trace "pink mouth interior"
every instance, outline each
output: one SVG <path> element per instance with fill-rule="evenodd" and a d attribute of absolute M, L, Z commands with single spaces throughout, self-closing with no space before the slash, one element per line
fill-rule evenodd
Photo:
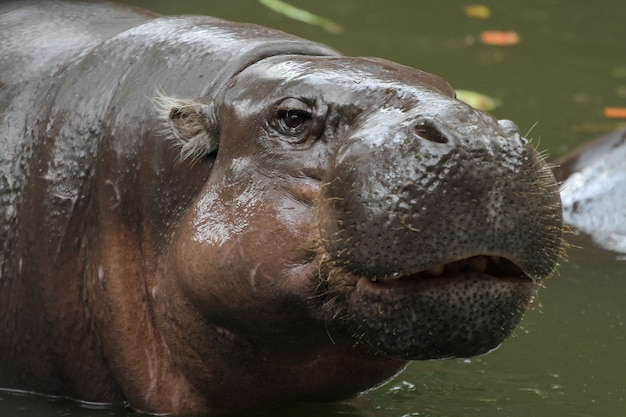
<path fill-rule="evenodd" d="M 478 255 L 443 264 L 436 265 L 426 270 L 405 276 L 395 277 L 375 278 L 369 279 L 374 282 L 409 281 L 419 279 L 424 280 L 437 278 L 465 273 L 472 273 L 488 275 L 494 277 L 505 277 L 509 278 L 514 277 L 526 277 L 522 269 L 506 258 L 496 256 Z"/>

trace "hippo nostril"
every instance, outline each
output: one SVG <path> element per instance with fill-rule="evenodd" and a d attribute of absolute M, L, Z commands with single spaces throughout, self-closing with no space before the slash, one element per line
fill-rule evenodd
<path fill-rule="evenodd" d="M 415 128 L 415 133 L 421 138 L 432 142 L 441 143 L 448 143 L 448 138 L 436 127 L 428 120 L 421 120 L 416 123 Z"/>

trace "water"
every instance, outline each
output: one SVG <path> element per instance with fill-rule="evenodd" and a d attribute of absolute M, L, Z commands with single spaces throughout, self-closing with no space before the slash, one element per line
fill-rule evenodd
<path fill-rule="evenodd" d="M 492 9 L 491 19 L 470 19 L 463 14 L 463 6 L 473 2 L 408 0 L 373 1 L 353 0 L 290 1 L 291 3 L 333 19 L 345 29 L 340 36 L 288 19 L 251 0 L 188 1 L 184 2 L 134 0 L 134 4 L 164 13 L 203 13 L 234 20 L 258 23 L 325 43 L 348 54 L 378 56 L 442 75 L 456 88 L 479 91 L 500 100 L 502 104 L 492 112 L 498 117 L 512 119 L 554 157 L 597 135 L 618 127 L 620 122 L 603 117 L 604 106 L 626 106 L 626 2 L 569 0 L 481 1 Z M 433 417 L 565 417 L 618 417 L 626 415 L 626 263 L 615 254 L 594 249 L 585 237 L 570 235 L 569 261 L 563 264 L 558 275 L 546 282 L 532 311 L 528 312 L 516 334 L 494 353 L 473 360 L 412 363 L 404 373 L 382 388 L 343 403 L 280 408 L 264 415 L 395 417 L 408 416 Z M 85 416 L 134 416 L 130 410 L 80 406 L 68 401 L 0 394 L 0 415 L 22 417 Z M 514 30 L 521 36 L 521 44 L 510 47 L 484 46 L 477 41 L 481 30 Z"/>

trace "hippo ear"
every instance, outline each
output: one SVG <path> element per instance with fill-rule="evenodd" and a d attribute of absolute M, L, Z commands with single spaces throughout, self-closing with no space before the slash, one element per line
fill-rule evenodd
<path fill-rule="evenodd" d="M 172 98 L 159 95 L 155 100 L 155 105 L 167 135 L 180 149 L 180 159 L 190 159 L 195 160 L 217 151 L 219 143 L 219 133 L 214 104 L 204 104 L 193 100 Z"/>

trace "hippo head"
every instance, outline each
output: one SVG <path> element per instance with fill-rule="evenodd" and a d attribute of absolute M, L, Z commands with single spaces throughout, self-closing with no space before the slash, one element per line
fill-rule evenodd
<path fill-rule="evenodd" d="M 161 272 L 180 301 L 167 309 L 170 323 L 192 322 L 206 333 L 192 350 L 180 332 L 169 342 L 178 356 L 195 356 L 195 367 L 219 350 L 217 340 L 229 340 L 239 362 L 255 355 L 240 354 L 244 345 L 264 352 L 257 360 L 283 364 L 292 360 L 306 370 L 341 351 L 344 364 L 377 360 L 394 364 L 384 377 L 396 372 L 405 360 L 464 357 L 481 354 L 496 348 L 511 333 L 531 300 L 534 285 L 552 273 L 561 249 L 562 218 L 557 184 L 543 160 L 511 121 L 498 120 L 457 100 L 449 84 L 436 76 L 379 59 L 335 57 L 276 56 L 259 60 L 235 75 L 219 96 L 209 101 L 168 100 L 167 121 L 185 158 L 214 158 L 209 177 L 175 233 Z M 360 390 L 373 383 L 369 381 L 354 381 Z M 175 319 L 187 313 L 194 320 Z"/>

